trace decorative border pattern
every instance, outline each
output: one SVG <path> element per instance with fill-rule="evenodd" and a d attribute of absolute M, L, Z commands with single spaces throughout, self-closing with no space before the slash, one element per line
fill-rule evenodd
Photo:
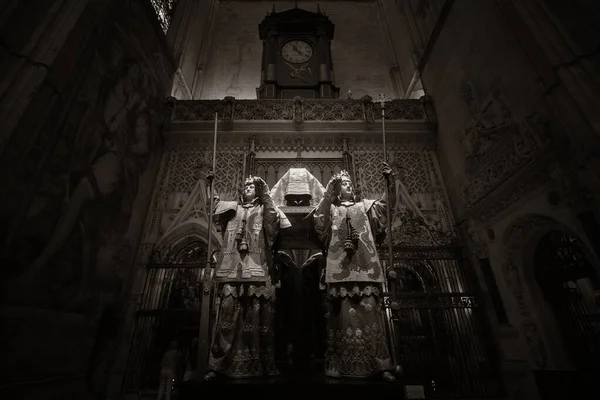
<path fill-rule="evenodd" d="M 317 99 L 305 100 L 298 97 L 292 100 L 237 100 L 232 97 L 226 97 L 222 100 L 180 100 L 171 99 L 174 105 L 171 115 L 171 122 L 209 121 L 213 120 L 216 112 L 221 121 L 227 122 L 240 120 L 292 121 L 296 124 L 301 124 L 305 121 L 363 121 L 367 123 L 372 123 L 380 118 L 382 105 L 374 102 L 370 96 L 365 96 L 360 99 Z M 386 120 L 425 120 L 436 123 L 430 97 L 424 96 L 420 99 L 398 99 L 385 102 Z"/>

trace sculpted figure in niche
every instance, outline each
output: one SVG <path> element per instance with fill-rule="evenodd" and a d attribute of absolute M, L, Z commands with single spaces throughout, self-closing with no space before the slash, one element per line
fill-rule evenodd
<path fill-rule="evenodd" d="M 384 313 L 380 303 L 380 297 L 385 276 L 375 245 L 384 239 L 386 222 L 386 197 L 379 200 L 360 200 L 355 197 L 352 181 L 347 172 L 343 171 L 332 178 L 327 185 L 325 194 L 313 214 L 314 228 L 322 244 L 326 256 L 325 281 L 327 288 L 327 343 L 325 355 L 325 375 L 332 377 L 349 378 L 364 378 L 379 374 L 386 380 L 393 381 L 396 377 L 390 372 L 394 370 L 388 346 Z M 386 180 L 391 179 L 392 169 L 384 162 L 382 172 Z"/>
<path fill-rule="evenodd" d="M 240 201 L 217 201 L 214 210 L 214 221 L 220 225 L 223 236 L 223 243 L 218 256 L 215 274 L 217 285 L 217 312 L 209 355 L 209 372 L 205 375 L 205 379 L 214 379 L 218 373 L 230 378 L 244 378 L 274 375 L 278 374 L 274 358 L 274 316 L 275 288 L 272 281 L 273 256 L 272 248 L 281 229 L 291 226 L 284 214 L 273 204 L 266 181 L 258 177 L 251 177 L 246 180 Z"/>

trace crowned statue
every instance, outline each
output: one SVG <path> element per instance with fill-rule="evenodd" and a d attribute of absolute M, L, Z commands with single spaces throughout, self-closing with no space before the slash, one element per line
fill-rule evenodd
<path fill-rule="evenodd" d="M 272 279 L 273 258 L 272 248 L 281 229 L 289 227 L 290 223 L 283 212 L 273 203 L 268 186 L 262 178 L 250 176 L 245 182 L 242 193 L 238 201 L 221 201 L 215 196 L 216 203 L 213 210 L 213 220 L 219 226 L 223 236 L 223 241 L 217 259 L 215 270 L 215 278 L 217 286 L 216 313 L 209 355 L 209 372 L 205 375 L 205 379 L 214 379 L 218 373 L 230 378 L 244 378 L 274 375 L 278 374 L 274 357 L 274 313 L 275 291 Z M 210 172 L 208 179 L 215 178 Z"/>
<path fill-rule="evenodd" d="M 325 375 L 330 377 L 349 378 L 364 378 L 380 374 L 385 380 L 394 381 L 392 360 L 388 346 L 384 311 L 381 305 L 381 298 L 385 275 L 375 246 L 385 239 L 387 196 L 379 200 L 361 200 L 356 197 L 351 178 L 344 170 L 329 180 L 324 196 L 312 214 L 314 229 L 322 245 L 326 259 L 325 282 L 327 293 L 327 312 L 326 317 L 327 341 L 325 355 Z M 391 188 L 392 171 L 388 164 L 383 163 L 382 173 Z M 395 193 L 391 192 L 389 201 L 393 204 L 395 200 Z"/>

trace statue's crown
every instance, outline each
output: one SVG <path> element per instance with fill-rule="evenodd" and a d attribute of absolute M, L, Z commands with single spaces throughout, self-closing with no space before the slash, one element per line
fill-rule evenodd
<path fill-rule="evenodd" d="M 255 182 L 255 181 L 258 177 L 253 176 L 249 175 L 248 178 L 245 179 L 244 186 L 245 186 L 256 183 Z"/>
<path fill-rule="evenodd" d="M 350 174 L 345 170 L 343 170 L 341 171 L 333 177 L 340 179 L 341 180 L 346 179 L 351 181 L 352 180 Z"/>

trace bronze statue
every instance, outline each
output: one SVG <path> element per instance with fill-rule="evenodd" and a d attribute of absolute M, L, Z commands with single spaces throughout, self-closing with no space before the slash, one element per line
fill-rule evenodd
<path fill-rule="evenodd" d="M 385 272 L 381 265 L 375 245 L 384 239 L 386 223 L 386 196 L 379 200 L 361 200 L 356 198 L 350 176 L 347 172 L 343 171 L 331 178 L 327 185 L 325 194 L 313 214 L 314 229 L 323 245 L 323 251 L 326 256 L 325 281 L 327 288 L 327 346 L 325 354 L 325 375 L 332 377 L 349 378 L 367 377 L 379 374 L 385 379 L 391 381 L 396 380 L 392 372 L 394 368 L 387 341 L 385 316 L 381 304 L 381 292 L 385 277 Z M 392 170 L 384 161 L 382 173 L 387 181 L 391 183 Z M 392 191 L 390 200 L 393 205 L 395 195 Z"/>
<path fill-rule="evenodd" d="M 269 187 L 261 177 L 250 177 L 245 182 L 243 192 L 238 201 L 217 201 L 214 207 L 214 220 L 221 228 L 223 242 L 217 260 L 215 275 L 217 285 L 216 316 L 209 356 L 209 373 L 205 375 L 205 379 L 212 379 L 219 373 L 231 378 L 242 378 L 266 376 L 278 374 L 274 358 L 274 313 L 275 289 L 273 285 L 271 269 L 273 265 L 272 249 L 280 229 L 290 226 L 289 222 L 285 216 L 274 204 L 269 194 Z"/>

